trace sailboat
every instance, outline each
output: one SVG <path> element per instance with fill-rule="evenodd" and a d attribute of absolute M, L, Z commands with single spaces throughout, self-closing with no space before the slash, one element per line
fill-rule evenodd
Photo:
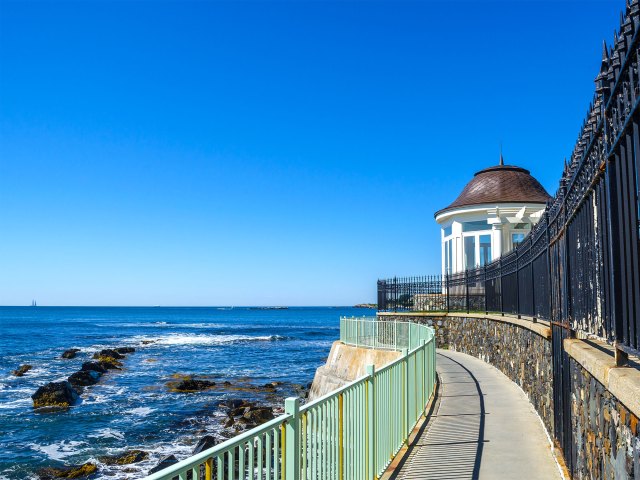
<path fill-rule="evenodd" d="M 34 300 L 32 300 L 32 304 L 31 305 L 32 307 L 36 307 L 37 305 L 36 301 Z"/>

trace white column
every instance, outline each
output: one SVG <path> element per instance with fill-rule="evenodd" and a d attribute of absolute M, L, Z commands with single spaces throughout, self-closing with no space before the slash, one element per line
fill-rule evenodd
<path fill-rule="evenodd" d="M 494 223 L 492 226 L 492 260 L 498 259 L 502 255 L 503 237 L 503 225 L 500 223 Z"/>

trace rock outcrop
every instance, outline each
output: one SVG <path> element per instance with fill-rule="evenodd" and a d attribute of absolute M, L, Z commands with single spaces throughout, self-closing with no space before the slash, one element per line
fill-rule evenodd
<path fill-rule="evenodd" d="M 161 459 L 156 466 L 149 470 L 148 474 L 150 475 L 166 468 L 178 462 L 177 458 L 173 455 L 169 455 Z"/>
<path fill-rule="evenodd" d="M 39 388 L 32 396 L 34 408 L 48 407 L 57 408 L 67 408 L 72 405 L 78 400 L 79 396 L 77 392 L 67 380 L 62 382 L 51 382 Z"/>
<path fill-rule="evenodd" d="M 217 437 L 210 435 L 206 435 L 201 438 L 192 451 L 192 455 L 198 454 L 215 446 L 219 443 L 219 439 Z"/>
<path fill-rule="evenodd" d="M 189 376 L 187 376 L 178 381 L 169 382 L 167 385 L 170 391 L 176 392 L 180 392 L 184 393 L 201 391 L 209 389 L 214 387 L 217 383 L 207 380 L 203 380 L 195 379 Z"/>
<path fill-rule="evenodd" d="M 83 390 L 83 387 L 93 385 L 97 383 L 99 379 L 102 374 L 98 372 L 91 370 L 81 370 L 74 373 L 68 377 L 68 382 L 81 394 Z"/>
<path fill-rule="evenodd" d="M 66 350 L 62 353 L 61 358 L 66 359 L 71 359 L 75 358 L 78 352 L 80 352 L 80 349 L 75 348 L 71 348 L 71 349 Z"/>
<path fill-rule="evenodd" d="M 92 463 L 84 463 L 86 464 L 60 467 L 46 467 L 41 469 L 36 473 L 41 480 L 51 480 L 63 478 L 83 478 L 89 476 L 97 471 L 97 466 Z"/>
<path fill-rule="evenodd" d="M 31 365 L 26 364 L 20 366 L 15 370 L 11 373 L 15 376 L 20 377 L 24 376 L 25 373 L 32 369 Z"/>
<path fill-rule="evenodd" d="M 97 458 L 100 462 L 106 465 L 126 465 L 140 462 L 147 459 L 149 456 L 148 452 L 140 450 L 129 450 L 117 455 L 102 456 Z"/>

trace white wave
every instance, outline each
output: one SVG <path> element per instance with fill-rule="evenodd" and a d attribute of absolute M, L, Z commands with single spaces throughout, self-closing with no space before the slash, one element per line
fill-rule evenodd
<path fill-rule="evenodd" d="M 31 405 L 32 401 L 31 398 L 27 397 L 29 398 L 21 398 L 13 401 L 2 403 L 0 403 L 0 409 L 11 409 L 24 406 Z"/>
<path fill-rule="evenodd" d="M 81 446 L 86 445 L 86 442 L 74 441 L 63 441 L 47 445 L 41 445 L 33 444 L 29 445 L 31 449 L 45 454 L 49 458 L 53 460 L 62 460 L 79 452 Z"/>
<path fill-rule="evenodd" d="M 157 410 L 149 407 L 137 407 L 139 408 L 134 408 L 129 410 L 124 413 L 128 414 L 141 416 L 145 416 Z"/>
<path fill-rule="evenodd" d="M 88 437 L 93 438 L 112 438 L 120 440 L 124 440 L 125 438 L 124 434 L 117 430 L 110 428 L 105 428 L 100 430 L 99 430 L 94 433 L 88 435 Z"/>
<path fill-rule="evenodd" d="M 242 342 L 251 342 L 272 341 L 285 340 L 286 337 L 276 335 L 260 336 L 238 335 L 217 335 L 195 334 L 172 334 L 167 336 L 155 337 L 138 337 L 139 341 L 148 340 L 153 340 L 155 342 L 144 346 L 151 347 L 161 345 L 165 346 L 186 345 L 221 345 Z"/>

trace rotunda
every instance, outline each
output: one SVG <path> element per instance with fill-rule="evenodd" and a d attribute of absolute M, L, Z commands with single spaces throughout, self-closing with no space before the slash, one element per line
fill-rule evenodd
<path fill-rule="evenodd" d="M 550 196 L 541 184 L 526 169 L 511 165 L 505 165 L 501 154 L 499 165 L 478 171 L 452 204 L 434 213 L 435 219 L 441 226 L 442 254 L 442 274 L 450 274 L 485 265 L 513 248 L 522 241 L 533 225 L 538 222 Z"/>

